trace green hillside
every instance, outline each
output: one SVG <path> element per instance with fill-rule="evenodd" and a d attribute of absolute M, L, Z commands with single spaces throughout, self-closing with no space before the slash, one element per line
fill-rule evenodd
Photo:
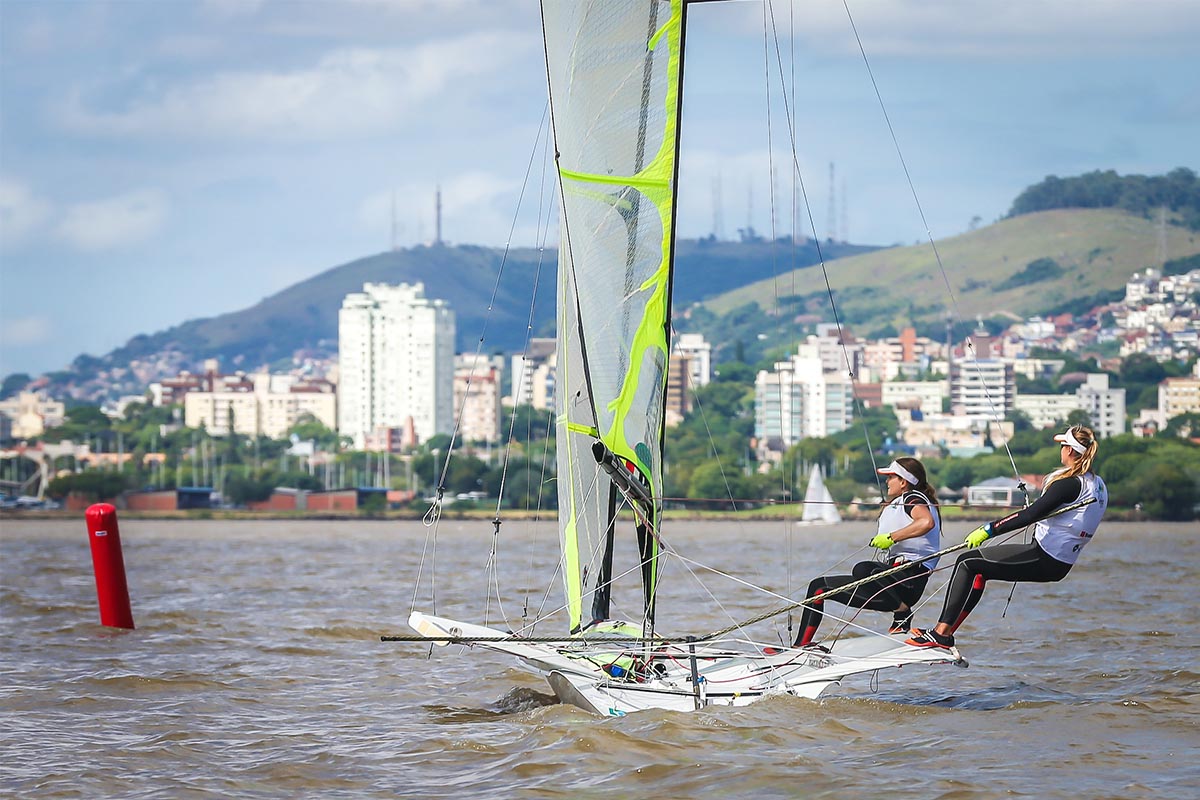
<path fill-rule="evenodd" d="M 448 301 L 456 313 L 459 351 L 474 351 L 483 335 L 485 352 L 520 352 L 527 335 L 544 336 L 554 332 L 556 251 L 510 250 L 462 245 L 419 247 L 379 254 L 334 267 L 237 312 L 185 322 L 162 332 L 137 337 L 104 356 L 80 355 L 68 370 L 50 374 L 51 386 L 75 397 L 99 398 L 141 391 L 140 379 L 127 367 L 135 360 L 160 365 L 164 375 L 181 368 L 197 368 L 205 358 L 219 357 L 225 369 L 249 369 L 289 361 L 297 353 L 336 354 L 337 316 L 343 297 L 368 282 L 424 282 L 427 296 Z M 822 247 L 842 321 L 859 336 L 885 336 L 911 324 L 924 335 L 941 336 L 948 311 L 963 325 L 973 324 L 976 315 L 1010 320 L 1066 309 L 1081 311 L 1119 296 L 1131 272 L 1159 262 L 1159 226 L 1142 217 L 1115 210 L 1049 210 L 1019 216 L 937 243 L 955 299 L 953 304 L 928 245 L 880 250 L 838 243 Z M 792 347 L 813 320 L 834 321 L 813 243 L 772 242 L 755 238 L 742 242 L 684 241 L 678 244 L 674 302 L 678 329 L 703 332 L 714 345 L 717 362 L 735 359 L 749 362 Z M 1164 227 L 1167 260 L 1200 254 L 1200 233 L 1169 224 Z"/>
<path fill-rule="evenodd" d="M 104 365 L 125 365 L 131 360 L 170 350 L 182 352 L 191 363 L 218 356 L 230 367 L 253 367 L 289 357 L 299 350 L 336 353 L 337 315 L 345 294 L 361 290 L 364 282 L 424 283 L 426 296 L 447 301 L 456 313 L 459 351 L 474 351 L 481 335 L 485 336 L 485 352 L 518 352 L 524 345 L 528 323 L 532 317 L 534 336 L 553 336 L 557 251 L 514 248 L 506 254 L 499 248 L 463 245 L 418 247 L 379 254 L 334 267 L 271 296 L 250 307 L 211 318 L 192 320 L 156 334 L 139 336 L 102 359 L 85 357 L 74 366 L 93 369 Z M 679 272 L 687 278 L 676 283 L 676 303 L 688 305 L 773 273 L 782 257 L 803 265 L 818 260 L 812 242 L 795 247 L 763 241 L 725 242 L 688 240 L 678 243 Z M 872 247 L 838 244 L 826 248 L 824 252 L 842 255 L 873 251 Z M 536 304 L 532 295 L 535 284 L 538 288 Z"/>
<path fill-rule="evenodd" d="M 1022 215 L 936 243 L 946 273 L 943 279 L 930 245 L 895 248 L 826 262 L 841 321 L 854 326 L 858 335 L 910 325 L 929 331 L 942 329 L 948 311 L 957 321 L 1000 316 L 1017 319 L 1100 300 L 1122 290 L 1132 272 L 1159 264 L 1159 224 L 1115 209 L 1061 209 Z M 824 281 L 818 266 L 788 272 L 777 279 L 756 282 L 704 302 L 701 307 L 718 316 L 744 312 L 751 303 L 766 313 L 790 319 L 796 314 L 811 314 L 833 322 Z M 1200 233 L 1171 224 L 1164 227 L 1167 260 L 1200 254 Z"/>

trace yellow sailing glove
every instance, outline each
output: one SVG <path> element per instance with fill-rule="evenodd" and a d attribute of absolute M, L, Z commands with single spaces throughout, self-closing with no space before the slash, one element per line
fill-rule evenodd
<path fill-rule="evenodd" d="M 895 543 L 891 538 L 889 534 L 878 534 L 869 542 L 869 546 L 882 550 L 886 550 L 893 546 Z"/>
<path fill-rule="evenodd" d="M 968 545 L 973 548 L 981 546 L 991 535 L 992 525 L 988 523 L 970 532 L 964 541 Z"/>

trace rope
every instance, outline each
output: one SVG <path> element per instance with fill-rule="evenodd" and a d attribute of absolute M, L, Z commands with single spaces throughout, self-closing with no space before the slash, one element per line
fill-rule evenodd
<path fill-rule="evenodd" d="M 722 636 L 742 628 L 801 607 L 807 606 L 819 600 L 824 595 L 819 595 L 794 602 L 782 607 L 770 610 L 742 623 L 728 627 L 698 638 L 702 641 Z M 905 563 L 831 590 L 827 594 L 851 590 L 875 580 L 895 574 L 909 567 L 909 563 Z M 944 556 L 971 547 L 965 542 L 940 550 L 921 559 L 923 561 Z M 1055 516 L 1093 503 L 1096 499 L 1092 498 L 1059 509 L 1046 517 Z"/>

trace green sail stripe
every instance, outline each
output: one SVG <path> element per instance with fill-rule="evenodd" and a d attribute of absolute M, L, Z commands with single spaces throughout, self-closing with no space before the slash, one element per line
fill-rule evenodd
<path fill-rule="evenodd" d="M 561 176 L 575 181 L 616 185 L 628 185 L 639 189 L 648 188 L 668 188 L 670 183 L 670 174 L 665 178 L 660 177 L 653 174 L 654 161 L 644 169 L 636 176 L 621 176 L 579 172 L 560 167 L 558 171 Z"/>
<path fill-rule="evenodd" d="M 579 558 L 577 535 L 577 517 L 573 499 L 572 501 L 569 516 L 564 525 L 564 530 L 567 535 L 562 538 L 564 566 L 565 573 L 569 630 L 577 630 L 581 623 L 582 607 L 582 588 L 581 575 L 578 568 Z"/>
<path fill-rule="evenodd" d="M 624 420 L 633 410 L 633 401 L 638 389 L 638 373 L 649 349 L 658 349 L 666 357 L 668 353 L 666 333 L 671 250 L 674 195 L 671 181 L 674 176 L 679 80 L 681 0 L 673 0 L 671 18 L 656 33 L 651 42 L 651 48 L 665 32 L 668 38 L 668 81 L 664 100 L 666 122 L 659 150 L 649 164 L 638 173 L 636 184 L 626 178 L 625 183 L 640 189 L 642 193 L 658 210 L 663 233 L 661 247 L 662 257 L 658 269 L 639 289 L 652 291 L 643 316 L 635 333 L 629 366 L 619 394 L 607 403 L 607 408 L 614 413 L 612 426 L 600 436 L 612 451 L 638 464 L 648 477 L 655 474 L 651 464 L 646 463 L 624 437 Z M 664 367 L 660 389 L 665 390 L 668 370 Z M 652 494 L 658 488 L 652 485 Z M 659 520 L 653 520 L 656 529 Z"/>
<path fill-rule="evenodd" d="M 572 422 L 564 419 L 559 421 L 564 423 L 568 431 L 590 436 L 594 438 L 599 438 L 599 433 L 596 427 Z"/>
<path fill-rule="evenodd" d="M 577 477 L 573 470 L 566 470 L 566 474 L 557 476 L 559 481 L 569 481 L 572 490 L 564 494 L 571 500 L 568 509 L 558 509 L 559 517 L 565 512 L 568 516 L 562 523 L 562 542 L 563 576 L 566 587 L 566 613 L 569 631 L 575 631 L 580 626 L 583 614 L 583 578 L 580 572 L 580 541 L 578 537 L 578 513 L 575 488 Z M 565 423 L 569 432 L 584 433 L 589 427 L 570 422 L 565 413 L 557 420 Z M 569 458 L 575 449 L 574 437 L 565 434 L 557 446 L 565 448 Z M 563 359 L 563 381 L 567 378 L 568 359 Z M 566 285 L 559 281 L 559 292 L 566 296 Z M 558 498 L 565 497 L 561 491 Z"/>
<path fill-rule="evenodd" d="M 568 195 L 588 223 L 603 218 L 602 205 L 633 222 L 637 262 L 625 263 L 626 279 L 639 275 L 634 294 L 623 298 L 619 277 L 602 295 L 624 306 L 627 316 L 622 330 L 603 330 L 590 342 L 574 340 L 590 323 L 603 327 L 606 318 L 591 307 L 584 316 L 566 286 L 581 287 L 563 265 L 588 271 L 592 262 L 560 258 L 560 320 L 570 319 L 580 327 L 560 333 L 558 404 L 560 528 L 569 628 L 578 630 L 584 617 L 584 564 L 593 536 L 604 531 L 603 512 L 593 480 L 600 476 L 584 448 L 597 439 L 639 469 L 654 499 L 647 522 L 652 540 L 641 542 L 647 563 L 643 575 L 648 605 L 656 597 L 660 545 L 656 535 L 661 520 L 663 408 L 669 359 L 669 309 L 680 86 L 681 77 L 684 0 L 671 0 L 666 22 L 640 28 L 621 23 L 663 18 L 642 0 L 629 0 L 580 8 L 571 0 L 549 3 L 549 18 L 562 24 L 553 31 L 599 33 L 599 39 L 577 40 L 550 35 L 547 41 L 564 44 L 546 52 L 552 93 L 566 91 L 564 104 L 552 102 L 556 147 L 565 140 L 564 157 L 556 160 L 566 223 Z M 631 162 L 634 129 L 622 127 L 593 135 L 591 112 L 610 108 L 624 124 L 638 124 L 641 142 L 657 141 L 656 153 L 638 153 L 640 166 Z M 611 234 L 584 225 L 579 228 L 580 253 L 607 259 L 615 254 Z M 636 66 L 628 66 L 644 45 L 647 58 L 643 79 L 653 78 L 654 112 L 649 118 L 644 105 L 638 118 Z M 616 375 L 610 362 L 600 369 L 595 392 L 590 376 L 583 394 L 577 391 L 593 359 L 615 359 L 622 351 L 628 360 Z M 609 161 L 600 150 L 585 150 L 593 142 L 612 147 L 617 171 L 637 171 L 629 176 L 591 172 Z M 603 70 L 627 70 L 628 79 L 610 97 L 603 82 L 614 75 Z M 564 387 L 571 387 L 569 398 L 586 397 L 592 413 L 570 413 Z M 644 203 L 652 203 L 658 215 L 660 259 L 654 260 L 653 211 Z M 599 262 L 604 274 L 620 272 L 621 265 L 609 259 Z M 589 93 L 577 107 L 570 103 L 574 87 Z M 592 352 L 597 343 L 609 351 L 615 342 L 620 351 Z M 603 38 L 618 29 L 620 42 Z M 559 140 L 558 119 L 568 134 Z M 619 105 L 605 107 L 610 98 L 619 100 Z M 636 228 L 639 215 L 646 225 Z"/>
<path fill-rule="evenodd" d="M 665 392 L 668 371 L 667 358 L 668 291 L 671 271 L 671 247 L 674 236 L 673 225 L 674 188 L 671 183 L 675 173 L 675 154 L 680 73 L 680 21 L 682 17 L 682 0 L 673 0 L 671 18 L 656 33 L 649 44 L 652 48 L 664 33 L 668 36 L 668 82 L 665 100 L 666 124 L 659 150 L 654 159 L 639 173 L 637 185 L 630 181 L 658 210 L 662 227 L 661 260 L 658 269 L 639 289 L 652 291 L 634 336 L 629 367 L 618 396 L 607 404 L 613 414 L 613 425 L 600 436 L 612 451 L 638 464 L 650 479 L 652 497 L 659 491 L 654 470 L 624 438 L 624 420 L 633 410 L 633 403 L 638 387 L 640 368 L 650 349 L 655 348 L 663 354 L 663 370 L 658 391 Z M 661 519 L 661 508 L 656 507 L 650 525 L 649 568 L 646 589 L 652 605 L 657 595 L 658 567 L 660 548 L 657 533 Z"/>
<path fill-rule="evenodd" d="M 680 9 L 679 5 L 673 1 L 672 6 L 672 13 L 668 20 L 658 29 L 648 42 L 648 51 L 654 50 L 662 36 L 670 32 L 675 34 L 674 38 L 669 40 L 669 45 L 672 49 L 672 53 L 676 52 L 676 46 L 679 40 L 678 33 L 681 22 Z"/>

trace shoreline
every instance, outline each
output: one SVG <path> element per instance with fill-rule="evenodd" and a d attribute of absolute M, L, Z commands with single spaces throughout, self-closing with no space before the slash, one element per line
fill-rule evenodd
<path fill-rule="evenodd" d="M 261 521 L 274 520 L 321 521 L 421 521 L 427 512 L 414 510 L 319 512 L 295 511 L 252 511 L 241 509 L 196 509 L 176 511 L 133 511 L 117 509 L 118 518 L 133 520 Z M 799 506 L 791 504 L 740 511 L 720 511 L 671 509 L 664 512 L 663 519 L 673 521 L 762 521 L 799 520 Z M 943 509 L 943 521 L 948 522 L 992 521 L 1017 507 L 995 506 L 967 508 L 950 507 Z M 83 520 L 85 512 L 61 509 L 51 510 L 28 510 L 6 509 L 0 512 L 0 521 L 55 520 Z M 446 506 L 441 513 L 441 519 L 491 521 L 497 517 L 494 509 L 455 509 Z M 1125 522 L 1189 522 L 1155 519 L 1133 509 L 1110 509 L 1105 514 L 1105 520 Z M 554 521 L 557 513 L 504 509 L 500 520 L 531 520 Z M 843 513 L 843 522 L 872 522 L 878 517 L 874 512 L 850 511 Z M 812 527 L 832 527 L 821 523 Z"/>

